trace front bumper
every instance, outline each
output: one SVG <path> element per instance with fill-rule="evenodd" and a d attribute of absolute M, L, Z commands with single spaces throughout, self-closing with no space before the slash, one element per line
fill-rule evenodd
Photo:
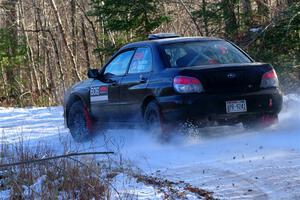
<path fill-rule="evenodd" d="M 166 122 L 170 122 L 183 121 L 190 119 L 202 120 L 217 121 L 227 120 L 230 121 L 241 122 L 247 118 L 251 118 L 264 115 L 272 115 L 277 114 L 281 111 L 282 105 L 282 94 L 280 90 L 276 88 L 269 88 L 271 89 L 266 89 L 255 92 L 243 94 L 181 94 L 172 96 L 162 97 L 158 98 L 163 118 Z M 246 100 L 247 106 L 247 112 L 237 113 L 226 113 L 226 101 L 232 101 L 234 100 Z"/>

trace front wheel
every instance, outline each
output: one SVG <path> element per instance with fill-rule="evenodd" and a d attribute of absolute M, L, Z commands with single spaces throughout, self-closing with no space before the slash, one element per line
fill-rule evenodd
<path fill-rule="evenodd" d="M 75 141 L 80 142 L 81 142 L 90 138 L 92 131 L 91 122 L 89 114 L 87 110 L 81 101 L 77 101 L 71 105 L 68 116 L 68 126 L 72 136 Z"/>

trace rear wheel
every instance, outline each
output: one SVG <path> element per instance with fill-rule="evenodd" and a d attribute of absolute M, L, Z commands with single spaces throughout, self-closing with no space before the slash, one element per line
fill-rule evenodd
<path fill-rule="evenodd" d="M 158 104 L 157 105 L 156 101 L 151 101 L 147 106 L 145 110 L 144 117 L 145 124 L 147 129 L 161 130 L 162 122 L 161 117 L 162 119 L 160 112 Z"/>
<path fill-rule="evenodd" d="M 153 99 L 147 106 L 144 113 L 144 120 L 147 130 L 151 130 L 152 132 L 156 133 L 165 137 L 167 137 L 169 131 L 170 131 L 168 126 L 163 121 L 163 120 L 158 103 L 154 100 Z"/>
<path fill-rule="evenodd" d="M 90 117 L 88 112 L 81 101 L 76 101 L 76 102 L 72 104 L 69 111 L 68 120 L 68 126 L 72 136 L 75 141 L 81 142 L 90 138 L 92 131 L 92 129 Z"/>
<path fill-rule="evenodd" d="M 266 128 L 278 123 L 278 116 L 277 114 L 273 114 L 271 115 L 264 115 L 260 117 L 259 117 L 249 120 L 243 122 L 243 126 L 245 129 L 249 129 L 251 130 L 255 129 Z"/>

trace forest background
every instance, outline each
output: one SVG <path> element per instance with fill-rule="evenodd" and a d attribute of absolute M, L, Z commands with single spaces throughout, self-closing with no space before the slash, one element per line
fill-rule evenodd
<path fill-rule="evenodd" d="M 73 84 L 78 81 L 86 79 L 86 73 L 89 68 L 101 68 L 116 49 L 129 42 L 147 39 L 147 34 L 162 32 L 174 32 L 183 36 L 198 36 L 219 37 L 231 40 L 247 52 L 257 61 L 270 62 L 276 69 L 280 79 L 283 91 L 289 93 L 299 92 L 300 84 L 300 0 L 125 0 L 0 0 L 0 106 L 42 106 L 57 105 L 62 102 L 64 91 Z"/>

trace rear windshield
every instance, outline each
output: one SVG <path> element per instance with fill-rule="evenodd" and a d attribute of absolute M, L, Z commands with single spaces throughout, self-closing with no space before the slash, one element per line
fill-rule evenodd
<path fill-rule="evenodd" d="M 165 59 L 168 63 L 170 67 L 174 67 L 174 68 L 195 66 L 208 65 L 222 64 L 245 63 L 251 63 L 252 61 L 244 54 L 238 49 L 228 42 L 224 41 L 203 41 L 201 42 L 189 42 L 170 44 L 162 46 Z"/>

